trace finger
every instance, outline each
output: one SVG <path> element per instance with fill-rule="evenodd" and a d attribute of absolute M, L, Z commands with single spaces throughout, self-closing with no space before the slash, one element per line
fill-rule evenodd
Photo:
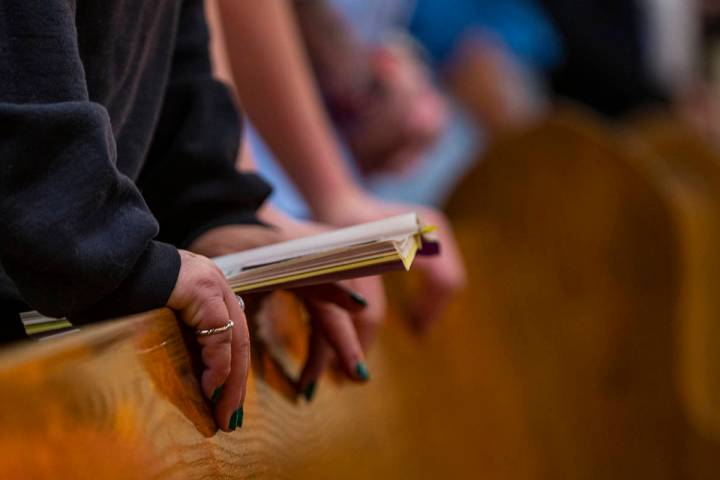
<path fill-rule="evenodd" d="M 300 376 L 297 387 L 299 392 L 304 396 L 307 402 L 311 401 L 315 393 L 318 380 L 327 366 L 331 356 L 331 349 L 317 328 L 313 328 L 309 340 L 308 356 Z"/>
<path fill-rule="evenodd" d="M 333 305 L 309 299 L 306 303 L 308 312 L 317 328 L 337 354 L 345 372 L 349 378 L 358 381 L 368 381 L 369 375 L 363 352 L 353 323 L 348 313 Z"/>
<path fill-rule="evenodd" d="M 453 295 L 453 291 L 438 283 L 434 282 L 433 278 L 427 275 L 423 275 L 420 281 L 421 283 L 419 298 L 412 306 L 409 314 L 410 326 L 418 333 L 423 333 L 442 316 Z"/>
<path fill-rule="evenodd" d="M 215 407 L 219 417 L 220 425 L 231 431 L 242 426 L 244 414 L 244 406 L 250 362 L 250 343 L 246 317 L 236 297 L 229 288 L 225 288 L 224 295 L 224 301 L 230 316 L 234 323 L 231 344 L 231 356 L 230 371 L 223 390 L 223 395 Z"/>
<path fill-rule="evenodd" d="M 360 312 L 368 306 L 367 300 L 359 293 L 335 283 L 312 286 L 300 288 L 293 290 L 302 297 L 334 304 L 350 312 Z"/>
<path fill-rule="evenodd" d="M 420 332 L 424 331 L 442 315 L 448 304 L 457 293 L 465 288 L 467 280 L 462 258 L 450 226 L 444 217 L 431 211 L 423 211 L 422 216 L 427 220 L 438 227 L 438 234 L 443 248 L 439 256 L 434 257 L 420 258 L 416 259 L 416 266 L 421 274 L 421 288 L 419 297 L 414 309 L 410 312 L 412 325 Z"/>
<path fill-rule="evenodd" d="M 201 383 L 203 390 L 208 398 L 217 399 L 217 390 L 226 383 L 231 369 L 231 344 L 234 330 L 207 336 L 196 337 L 201 349 L 200 353 L 204 368 L 201 377 Z M 218 290 L 217 294 L 203 298 L 193 313 L 192 317 L 188 323 L 198 330 L 223 327 L 230 318 L 223 296 Z M 232 414 L 227 401 L 228 389 L 223 389 L 223 394 L 220 400 L 220 408 L 216 408 L 216 418 L 220 426 L 227 425 L 223 418 Z"/>
<path fill-rule="evenodd" d="M 462 278 L 446 268 L 449 262 L 439 263 L 444 258 L 419 258 L 417 265 L 421 274 L 420 292 L 414 309 L 411 313 L 411 322 L 418 332 L 423 332 L 440 318 L 453 298 L 462 287 L 463 282 Z"/>
<path fill-rule="evenodd" d="M 356 291 L 362 292 L 365 297 L 372 299 L 367 308 L 352 315 L 352 316 L 363 351 L 367 353 L 377 333 L 385 318 L 386 312 L 386 297 L 382 281 L 380 277 L 367 277 L 365 278 L 355 279 L 347 282 L 350 289 Z"/>

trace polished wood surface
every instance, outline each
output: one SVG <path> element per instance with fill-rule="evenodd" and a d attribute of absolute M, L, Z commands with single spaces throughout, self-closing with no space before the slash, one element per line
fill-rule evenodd
<path fill-rule="evenodd" d="M 83 329 L 77 333 L 0 353 L 0 478 L 337 478 L 638 479 L 713 478 L 720 467 L 720 438 L 717 434 L 717 395 L 715 257 L 719 189 L 715 152 L 707 150 L 704 157 L 687 149 L 688 137 L 671 136 L 665 123 L 639 122 L 620 132 L 582 113 L 565 113 L 495 144 L 447 205 L 469 267 L 470 288 L 453 304 L 444 321 L 423 338 L 411 335 L 394 312 L 369 357 L 371 382 L 361 387 L 325 375 L 311 404 L 295 397 L 292 384 L 305 351 L 306 326 L 293 298 L 279 293 L 252 313 L 253 365 L 243 429 L 230 434 L 216 431 L 197 384 L 195 357 L 170 311 L 162 310 Z M 390 278 L 392 297 L 398 303 L 406 277 Z"/>
<path fill-rule="evenodd" d="M 647 171 L 665 185 L 682 238 L 685 286 L 682 290 L 678 327 L 676 332 L 678 388 L 687 408 L 687 412 L 695 427 L 705 435 L 720 440 L 720 332 L 720 297 L 717 293 L 720 286 L 720 176 L 720 153 L 686 125 L 667 115 L 654 114 L 639 117 L 631 123 L 625 135 L 627 143 L 642 152 L 647 161 Z"/>
<path fill-rule="evenodd" d="M 475 304 L 471 307 L 484 327 L 485 342 L 495 345 L 513 371 L 501 383 L 513 385 L 528 448 L 518 454 L 535 464 L 525 472 L 529 478 L 675 478 L 678 474 L 679 422 L 672 378 L 671 340 L 678 288 L 680 253 L 670 208 L 660 189 L 602 126 L 583 116 L 564 114 L 518 136 L 499 142 L 478 170 L 463 185 L 449 206 L 474 276 Z"/>
<path fill-rule="evenodd" d="M 0 478 L 280 478 L 365 478 L 378 475 L 388 478 L 412 474 L 417 478 L 431 478 L 448 469 L 462 476 L 466 470 L 456 457 L 445 457 L 444 452 L 455 447 L 448 440 L 460 426 L 468 426 L 467 419 L 442 406 L 435 408 L 438 398 L 458 400 L 457 406 L 470 407 L 462 392 L 451 389 L 429 369 L 443 342 L 414 339 L 393 323 L 370 358 L 372 381 L 368 387 L 354 386 L 325 377 L 311 406 L 295 398 L 288 377 L 298 366 L 297 359 L 304 354 L 304 327 L 293 300 L 282 296 L 271 303 L 263 326 L 255 326 L 253 368 L 243 429 L 231 434 L 216 432 L 205 400 L 201 397 L 194 372 L 193 357 L 171 312 L 163 310 L 84 329 L 80 333 L 4 352 L 0 358 L 0 453 Z M 458 454 L 473 453 L 474 445 L 458 445 Z M 456 421 L 445 424 L 443 418 L 449 415 Z M 285 319 L 273 326 L 274 318 Z"/>

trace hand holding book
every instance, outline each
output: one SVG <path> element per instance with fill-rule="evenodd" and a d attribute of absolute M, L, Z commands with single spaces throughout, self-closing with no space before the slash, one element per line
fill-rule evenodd
<path fill-rule="evenodd" d="M 366 306 L 363 297 L 333 282 L 351 279 L 357 285 L 370 285 L 382 299 L 382 287 L 376 278 L 358 278 L 396 269 L 409 269 L 418 252 L 437 253 L 438 247 L 431 237 L 431 229 L 422 226 L 416 215 L 409 214 L 379 221 L 252 249 L 214 259 L 214 264 L 205 257 L 181 250 L 183 265 L 178 283 L 168 304 L 192 328 L 219 328 L 230 318 L 234 323 L 231 335 L 200 338 L 206 368 L 201 381 L 205 394 L 216 401 L 216 418 L 222 428 L 232 430 L 244 397 L 244 388 L 248 365 L 247 330 L 244 314 L 239 311 L 231 291 L 247 293 L 291 288 L 304 302 L 310 314 L 313 327 L 310 343 L 310 353 L 297 384 L 299 391 L 310 401 L 317 380 L 334 350 L 337 354 L 342 368 L 351 381 L 367 381 L 368 373 L 363 351 L 377 323 L 363 314 Z M 50 324 L 49 319 L 26 315 L 33 327 L 41 329 Z M 233 226 L 249 237 L 247 229 L 259 229 L 253 226 Z M 229 376 L 223 378 L 218 372 L 224 371 L 227 364 L 231 365 Z M 228 230 L 214 232 L 227 236 Z M 223 384 L 222 394 L 215 395 Z"/>
<path fill-rule="evenodd" d="M 290 289 L 303 301 L 312 325 L 307 358 L 296 386 L 309 402 L 315 392 L 316 382 L 335 351 L 341 368 L 352 381 L 366 381 L 369 374 L 364 358 L 364 353 L 384 315 L 384 292 L 379 277 L 365 277 L 394 269 L 409 269 L 417 252 L 432 254 L 438 252 L 438 245 L 431 236 L 433 228 L 424 227 L 414 213 L 365 224 L 326 232 L 223 256 L 214 259 L 236 292 L 248 293 L 278 289 Z M 353 290 L 359 290 L 372 297 L 372 305 L 367 306 L 364 299 Z M 350 291 L 333 282 L 344 279 L 353 279 L 342 283 L 354 289 Z"/>
<path fill-rule="evenodd" d="M 459 292 L 463 290 L 467 280 L 461 252 L 448 220 L 442 212 L 431 207 L 400 203 L 382 200 L 362 191 L 347 192 L 332 201 L 325 201 L 318 205 L 314 212 L 319 221 L 340 227 L 363 223 L 411 212 L 416 212 L 422 220 L 437 227 L 437 236 L 442 247 L 442 251 L 438 258 L 418 259 L 414 267 L 418 288 L 412 292 L 403 312 L 411 327 L 419 331 L 424 331 L 441 316 L 450 300 Z"/>
<path fill-rule="evenodd" d="M 434 228 L 422 225 L 416 214 L 411 213 L 399 216 L 275 244 L 215 258 L 215 262 L 223 272 L 233 290 L 239 293 L 313 285 L 378 274 L 403 268 L 409 270 L 417 253 L 436 254 L 440 248 L 431 235 Z"/>

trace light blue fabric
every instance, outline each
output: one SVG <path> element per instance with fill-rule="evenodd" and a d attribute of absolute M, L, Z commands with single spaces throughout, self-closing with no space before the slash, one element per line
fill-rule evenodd
<path fill-rule="evenodd" d="M 469 118 L 455 105 L 451 110 L 450 124 L 435 146 L 418 163 L 412 170 L 401 175 L 386 175 L 376 176 L 365 182 L 365 187 L 372 193 L 383 199 L 436 206 L 440 206 L 462 175 L 471 167 L 484 140 L 478 136 L 476 129 Z M 252 126 L 247 125 L 247 137 L 259 171 L 275 187 L 270 201 L 281 210 L 296 218 L 309 218 L 310 212 L 302 197 L 279 165 L 269 149 Z M 359 183 L 364 181 L 355 170 L 347 155 L 345 158 Z"/>
<path fill-rule="evenodd" d="M 413 170 L 401 175 L 387 175 L 377 176 L 368 180 L 367 188 L 379 197 L 389 200 L 436 206 L 441 206 L 454 189 L 461 178 L 474 164 L 477 157 L 484 147 L 485 140 L 481 135 L 478 128 L 458 106 L 451 104 L 449 124 L 445 132 L 430 151 L 422 158 Z"/>
<path fill-rule="evenodd" d="M 258 170 L 261 174 L 273 187 L 273 192 L 269 200 L 275 206 L 286 213 L 296 218 L 306 218 L 310 217 L 308 208 L 302 197 L 284 171 L 278 164 L 277 161 L 259 134 L 249 122 L 245 122 L 246 134 L 245 139 L 248 141 Z"/>

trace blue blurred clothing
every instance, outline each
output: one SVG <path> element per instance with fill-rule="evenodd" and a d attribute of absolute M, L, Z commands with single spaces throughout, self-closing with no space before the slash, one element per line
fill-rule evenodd
<path fill-rule="evenodd" d="M 277 208 L 295 218 L 306 219 L 310 218 L 310 212 L 305 202 L 283 169 L 278 163 L 275 157 L 260 135 L 250 122 L 247 122 L 245 128 L 245 141 L 247 141 L 253 156 L 257 170 L 274 188 L 268 200 Z"/>
<path fill-rule="evenodd" d="M 427 50 L 436 66 L 441 66 L 450 59 L 458 43 L 464 36 L 476 34 L 481 36 L 499 39 L 525 66 L 534 69 L 547 69 L 558 63 L 562 58 L 562 44 L 550 21 L 545 15 L 541 7 L 533 0 L 418 0 L 409 26 L 411 32 Z"/>
<path fill-rule="evenodd" d="M 476 158 L 475 154 L 484 144 L 484 139 L 477 131 L 472 122 L 457 105 L 451 105 L 450 123 L 433 148 L 428 151 L 410 171 L 399 174 L 383 174 L 364 180 L 355 167 L 347 151 L 345 154 L 345 160 L 359 183 L 364 185 L 367 190 L 385 200 L 440 206 L 466 171 L 472 167 Z M 304 200 L 255 129 L 249 124 L 246 129 L 246 137 L 254 157 L 258 171 L 274 186 L 270 200 L 277 208 L 296 218 L 307 219 L 311 214 Z"/>

